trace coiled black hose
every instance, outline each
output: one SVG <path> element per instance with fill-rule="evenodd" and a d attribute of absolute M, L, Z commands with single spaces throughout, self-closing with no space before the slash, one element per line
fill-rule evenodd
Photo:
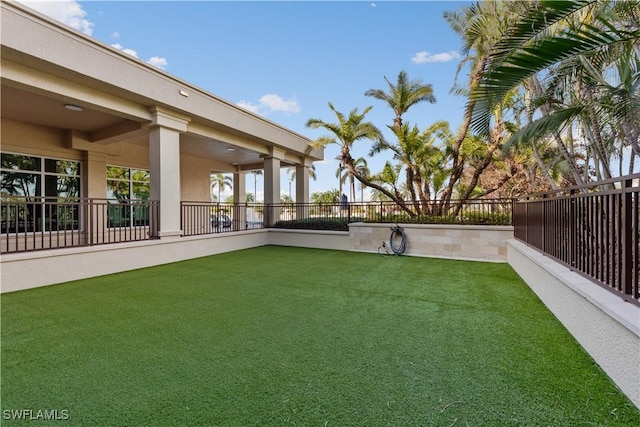
<path fill-rule="evenodd" d="M 384 249 L 387 255 L 393 255 L 397 256 L 402 254 L 406 251 L 406 246 L 407 238 L 403 228 L 397 225 L 395 227 L 391 228 L 392 232 L 390 237 L 389 244 L 392 253 L 389 253 L 385 241 L 378 249 L 378 253 L 382 255 L 384 254 L 380 250 Z"/>

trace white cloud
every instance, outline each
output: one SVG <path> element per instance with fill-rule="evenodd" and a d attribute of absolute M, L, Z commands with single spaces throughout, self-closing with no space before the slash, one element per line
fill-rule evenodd
<path fill-rule="evenodd" d="M 415 54 L 411 59 L 411 61 L 417 64 L 427 63 L 442 62 L 448 62 L 460 58 L 460 54 L 456 51 L 452 51 L 440 53 L 432 54 L 426 51 L 422 51 Z"/>
<path fill-rule="evenodd" d="M 87 12 L 83 10 L 82 6 L 75 0 L 17 0 L 25 5 L 39 12 L 63 23 L 71 27 L 88 35 L 92 35 L 94 24 L 86 19 Z"/>
<path fill-rule="evenodd" d="M 124 47 L 117 43 L 116 44 L 112 44 L 111 46 L 123 52 L 135 57 L 136 58 L 138 58 L 138 55 L 136 51 L 132 49 L 128 48 L 124 48 Z"/>
<path fill-rule="evenodd" d="M 162 57 L 154 56 L 144 61 L 149 64 L 157 67 L 161 69 L 165 69 L 167 67 L 168 63 L 167 59 Z M 128 48 L 124 48 L 118 43 L 110 45 L 113 47 L 136 58 L 139 58 L 138 54 L 135 50 Z"/>
<path fill-rule="evenodd" d="M 286 100 L 275 94 L 266 94 L 259 99 L 260 104 L 266 106 L 270 111 L 281 111 L 287 113 L 297 113 L 300 111 L 300 107 L 298 103 L 295 99 Z"/>
<path fill-rule="evenodd" d="M 260 107 L 259 105 L 255 105 L 248 101 L 242 100 L 235 105 L 237 105 L 256 114 L 259 114 Z"/>
<path fill-rule="evenodd" d="M 274 112 L 283 112 L 287 114 L 296 113 L 300 112 L 300 107 L 296 99 L 284 99 L 276 94 L 265 94 L 259 100 L 257 105 L 249 101 L 243 100 L 237 103 L 237 105 L 254 113 L 265 116 Z"/>
<path fill-rule="evenodd" d="M 375 7 L 374 8 L 376 7 L 376 3 L 372 3 L 374 2 L 370 3 L 371 7 Z"/>
<path fill-rule="evenodd" d="M 78 2 L 77 0 L 17 0 L 21 3 L 41 13 L 65 24 L 90 36 L 92 35 L 94 24 L 86 19 L 87 13 Z M 165 69 L 168 64 L 166 58 L 154 56 L 145 61 L 146 62 L 161 69 Z M 126 48 L 117 43 L 111 46 L 138 59 L 138 54 L 134 49 Z M 119 32 L 112 32 L 111 37 L 116 39 L 120 37 Z"/>
<path fill-rule="evenodd" d="M 156 67 L 161 69 L 165 69 L 168 64 L 166 58 L 158 57 L 159 56 L 154 56 L 147 60 L 146 62 Z"/>

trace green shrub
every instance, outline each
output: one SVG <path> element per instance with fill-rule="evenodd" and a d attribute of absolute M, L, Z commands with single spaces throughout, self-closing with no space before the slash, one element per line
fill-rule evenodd
<path fill-rule="evenodd" d="M 277 221 L 273 228 L 290 229 L 324 230 L 337 231 L 349 231 L 348 224 L 352 222 L 359 222 L 364 220 L 360 217 L 352 217 L 350 218 L 310 218 L 299 220 Z"/>
<path fill-rule="evenodd" d="M 507 225 L 511 224 L 511 215 L 504 213 L 492 213 L 474 212 L 463 214 L 461 223 L 480 225 L 484 224 L 493 225 Z"/>

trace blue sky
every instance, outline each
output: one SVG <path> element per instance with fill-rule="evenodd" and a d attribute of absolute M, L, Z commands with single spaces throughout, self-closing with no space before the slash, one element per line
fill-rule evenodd
<path fill-rule="evenodd" d="M 235 2 L 203 1 L 80 1 L 66 0 L 25 3 L 106 43 L 153 64 L 176 76 L 310 138 L 314 139 L 326 133 L 304 127 L 310 117 L 335 122 L 327 103 L 332 102 L 338 110 L 347 113 L 354 107 L 374 106 L 367 118 L 383 130 L 388 138 L 392 140 L 386 126 L 392 123 L 393 113 L 383 102 L 363 96 L 367 89 L 386 89 L 385 75 L 393 83 L 401 70 L 406 70 L 411 77 L 433 85 L 437 104 L 418 104 L 404 118 L 424 129 L 437 120 L 448 120 L 454 131 L 462 119 L 464 99 L 450 94 L 459 62 L 461 41 L 444 20 L 442 12 L 456 10 L 470 3 L 457 1 L 351 1 L 283 1 Z M 338 146 L 326 147 L 324 162 L 316 163 L 318 179 L 310 182 L 310 192 L 323 191 L 338 187 L 336 173 Z M 354 146 L 353 156 L 366 158 L 372 173 L 379 172 L 390 153 L 368 158 L 369 142 L 359 142 Z M 283 170 L 282 193 L 288 193 L 288 177 Z M 253 180 L 249 178 L 247 191 L 253 192 Z M 463 74 L 459 78 L 463 84 L 467 76 Z"/>

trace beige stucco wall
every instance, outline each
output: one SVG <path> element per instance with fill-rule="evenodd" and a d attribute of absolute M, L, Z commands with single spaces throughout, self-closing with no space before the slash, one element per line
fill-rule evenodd
<path fill-rule="evenodd" d="M 149 151 L 145 138 L 138 137 L 114 144 L 109 149 L 102 145 L 95 146 L 95 151 L 71 148 L 72 144 L 68 132 L 63 130 L 29 124 L 8 119 L 2 119 L 0 125 L 0 147 L 2 152 L 58 158 L 83 162 L 83 192 L 82 197 L 106 198 L 106 165 L 143 169 L 149 169 Z M 195 201 L 210 201 L 210 174 L 212 170 L 211 160 L 185 155 L 181 155 L 180 163 L 182 196 L 182 200 Z M 82 145 L 83 149 L 92 145 Z"/>
<path fill-rule="evenodd" d="M 0 119 L 0 147 L 3 152 L 9 152 L 19 154 L 29 154 L 33 155 L 57 157 L 67 160 L 82 160 L 82 152 L 68 148 L 67 142 L 68 138 L 66 132 L 62 130 L 33 125 L 4 118 Z"/>
<path fill-rule="evenodd" d="M 268 243 L 268 230 L 257 230 L 238 233 L 227 233 L 214 236 L 199 236 L 168 240 L 158 240 L 98 246 L 63 249 L 48 251 L 10 254 L 2 256 L 0 267 L 0 288 L 2 293 L 28 289 L 48 285 L 158 265 L 221 253 L 264 245 Z"/>
<path fill-rule="evenodd" d="M 267 245 L 274 245 L 319 248 L 337 250 L 349 250 L 349 237 L 347 232 L 259 229 L 245 231 L 187 237 L 170 240 L 157 240 L 52 250 L 48 251 L 5 254 L 0 259 L 0 293 L 11 292 L 103 275 L 158 265 L 243 249 Z"/>
<path fill-rule="evenodd" d="M 481 226 L 398 224 L 403 228 L 407 238 L 405 255 L 500 262 L 506 262 L 507 250 L 506 241 L 513 237 L 513 226 Z M 350 223 L 351 245 L 351 250 L 366 252 L 377 252 L 384 241 L 388 247 L 392 228 L 395 224 Z"/>
<path fill-rule="evenodd" d="M 275 229 L 271 229 L 269 236 L 269 244 L 276 245 L 300 247 L 350 251 L 350 241 L 349 232 L 324 231 L 320 230 L 288 230 L 284 229 L 280 230 Z"/>
<path fill-rule="evenodd" d="M 624 301 L 619 297 L 607 291 L 567 268 L 518 241 L 511 239 L 508 243 L 508 262 L 547 307 L 568 330 L 626 395 L 640 408 L 640 308 Z"/>
<path fill-rule="evenodd" d="M 210 186 L 211 164 L 207 159 L 182 155 L 180 164 L 181 176 L 181 184 L 182 190 L 181 199 L 185 201 L 211 202 Z"/>

